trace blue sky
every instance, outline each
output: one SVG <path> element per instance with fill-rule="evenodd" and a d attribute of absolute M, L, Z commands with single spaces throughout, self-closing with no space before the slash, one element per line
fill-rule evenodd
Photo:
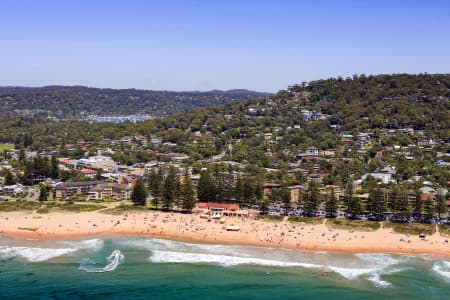
<path fill-rule="evenodd" d="M 402 73 L 450 73 L 450 1 L 429 0 L 307 1 L 194 0 L 136 1 L 95 1 L 0 0 L 0 85 L 42 86 L 56 84 L 83 85 L 99 87 L 168 90 L 200 90 L 245 88 L 263 91 L 276 91 L 295 83 L 324 78 L 357 74 Z"/>

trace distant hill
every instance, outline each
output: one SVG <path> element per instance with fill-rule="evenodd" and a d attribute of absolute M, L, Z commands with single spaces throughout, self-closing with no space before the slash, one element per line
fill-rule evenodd
<path fill-rule="evenodd" d="M 240 89 L 225 91 L 216 90 L 204 92 L 195 91 L 185 92 L 158 91 L 130 89 L 103 89 L 80 86 L 46 86 L 44 87 L 0 87 L 0 115 L 21 115 L 37 117 L 74 118 L 85 117 L 89 115 L 109 116 L 116 115 L 145 115 L 160 116 L 183 112 L 188 110 L 210 106 L 224 105 L 234 101 L 241 101 L 246 99 L 266 96 L 270 94 Z"/>
<path fill-rule="evenodd" d="M 171 142 L 184 147 L 201 136 L 205 143 L 209 140 L 210 144 L 203 148 L 193 143 L 191 151 L 201 158 L 216 154 L 232 141 L 236 140 L 234 160 L 239 161 L 245 160 L 253 164 L 267 160 L 264 152 L 270 149 L 274 160 L 278 155 L 287 159 L 288 155 L 312 145 L 322 150 L 340 148 L 343 134 L 357 137 L 358 133 L 370 132 L 377 136 L 385 136 L 387 132 L 413 132 L 425 139 L 439 139 L 450 143 L 450 74 L 423 74 L 417 75 L 397 74 L 371 76 L 360 75 L 349 78 L 332 78 L 294 85 L 273 95 L 234 102 L 219 106 L 194 109 L 182 114 L 175 114 L 137 124 L 127 123 L 118 124 L 81 122 L 70 120 L 66 122 L 55 122 L 48 119 L 13 116 L 0 118 L 0 142 L 20 144 L 26 134 L 32 133 L 35 145 L 58 145 L 62 143 L 75 143 L 80 140 L 99 141 L 104 138 L 117 139 L 126 136 L 140 135 L 162 137 L 163 142 Z M 82 101 L 87 98 L 83 93 L 92 92 L 91 89 L 76 87 L 43 88 L 60 92 L 55 99 L 50 98 L 50 93 L 14 92 L 15 88 L 4 88 L 0 95 L 3 102 L 1 112 L 8 112 L 12 106 L 6 92 L 31 100 L 26 107 L 39 108 L 43 101 L 50 115 L 76 115 L 69 112 L 88 112 L 101 114 L 144 111 L 148 108 L 137 100 L 124 101 L 118 96 L 136 97 L 140 91 L 126 90 L 95 90 L 99 100 Z M 220 98 L 221 91 L 180 93 L 168 92 L 140 92 L 160 95 L 156 103 L 164 107 L 172 107 L 172 111 L 181 111 L 179 107 L 169 106 L 178 104 L 193 108 L 200 106 L 199 102 L 191 104 L 188 99 L 214 99 L 216 105 L 238 97 Z M 411 140 L 403 136 L 400 144 L 408 145 Z M 179 99 L 169 104 L 162 99 Z M 47 100 L 33 100 L 33 94 Z M 205 100 L 201 104 L 212 103 Z M 53 104 L 56 112 L 51 112 Z M 109 99 L 115 95 L 117 100 Z"/>

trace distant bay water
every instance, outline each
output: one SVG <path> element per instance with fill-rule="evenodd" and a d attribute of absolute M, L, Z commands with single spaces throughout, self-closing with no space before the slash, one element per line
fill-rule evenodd
<path fill-rule="evenodd" d="M 24 240 L 0 236 L 0 299 L 378 299 L 388 297 L 392 299 L 450 299 L 450 261 L 446 259 L 382 254 L 342 254 L 322 252 L 309 252 L 287 249 L 221 245 L 198 244 L 152 238 L 97 238 L 61 241 Z"/>

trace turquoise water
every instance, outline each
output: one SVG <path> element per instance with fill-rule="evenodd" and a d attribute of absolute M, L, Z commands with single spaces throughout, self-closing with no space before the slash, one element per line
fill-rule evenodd
<path fill-rule="evenodd" d="M 426 258 L 383 254 L 334 254 L 322 252 L 304 252 L 296 250 L 235 246 L 195 244 L 152 238 L 139 238 L 91 239 L 64 241 L 47 241 L 25 240 L 2 237 L 0 241 L 0 299 L 379 299 L 387 296 L 393 299 L 450 299 L 450 261 Z"/>

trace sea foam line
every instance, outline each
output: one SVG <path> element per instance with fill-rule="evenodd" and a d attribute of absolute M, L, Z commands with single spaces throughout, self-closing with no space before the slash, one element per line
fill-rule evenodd
<path fill-rule="evenodd" d="M 94 238 L 95 239 L 81 240 L 65 241 L 59 242 L 62 244 L 71 247 L 69 248 L 74 248 L 78 250 L 93 249 L 99 249 L 103 247 L 104 242 L 100 239 Z"/>
<path fill-rule="evenodd" d="M 343 277 L 350 280 L 354 279 L 362 275 L 376 272 L 378 270 L 374 268 L 347 268 L 299 262 L 289 262 L 265 259 L 213 254 L 192 253 L 169 251 L 163 251 L 153 250 L 151 256 L 149 257 L 149 261 L 155 263 L 209 263 L 218 264 L 224 266 L 233 266 L 246 264 L 253 265 L 281 267 L 294 267 L 311 268 L 329 270 L 339 274 Z"/>
<path fill-rule="evenodd" d="M 443 277 L 444 277 L 448 280 L 450 280 L 450 262 L 446 261 L 440 261 L 442 262 L 437 262 L 433 265 L 432 270 L 434 271 Z"/>
<path fill-rule="evenodd" d="M 107 261 L 109 262 L 105 267 L 99 268 L 87 265 L 81 265 L 78 270 L 82 270 L 88 272 L 100 273 L 114 271 L 120 263 L 124 260 L 124 256 L 122 255 L 121 251 L 116 249 L 112 252 L 110 256 L 107 257 Z"/>
<path fill-rule="evenodd" d="M 57 249 L 49 248 L 27 247 L 5 246 L 0 246 L 0 258 L 6 259 L 18 257 L 24 259 L 29 262 L 40 262 L 44 261 L 67 254 L 77 251 L 79 249 L 67 248 L 55 248 Z"/>

